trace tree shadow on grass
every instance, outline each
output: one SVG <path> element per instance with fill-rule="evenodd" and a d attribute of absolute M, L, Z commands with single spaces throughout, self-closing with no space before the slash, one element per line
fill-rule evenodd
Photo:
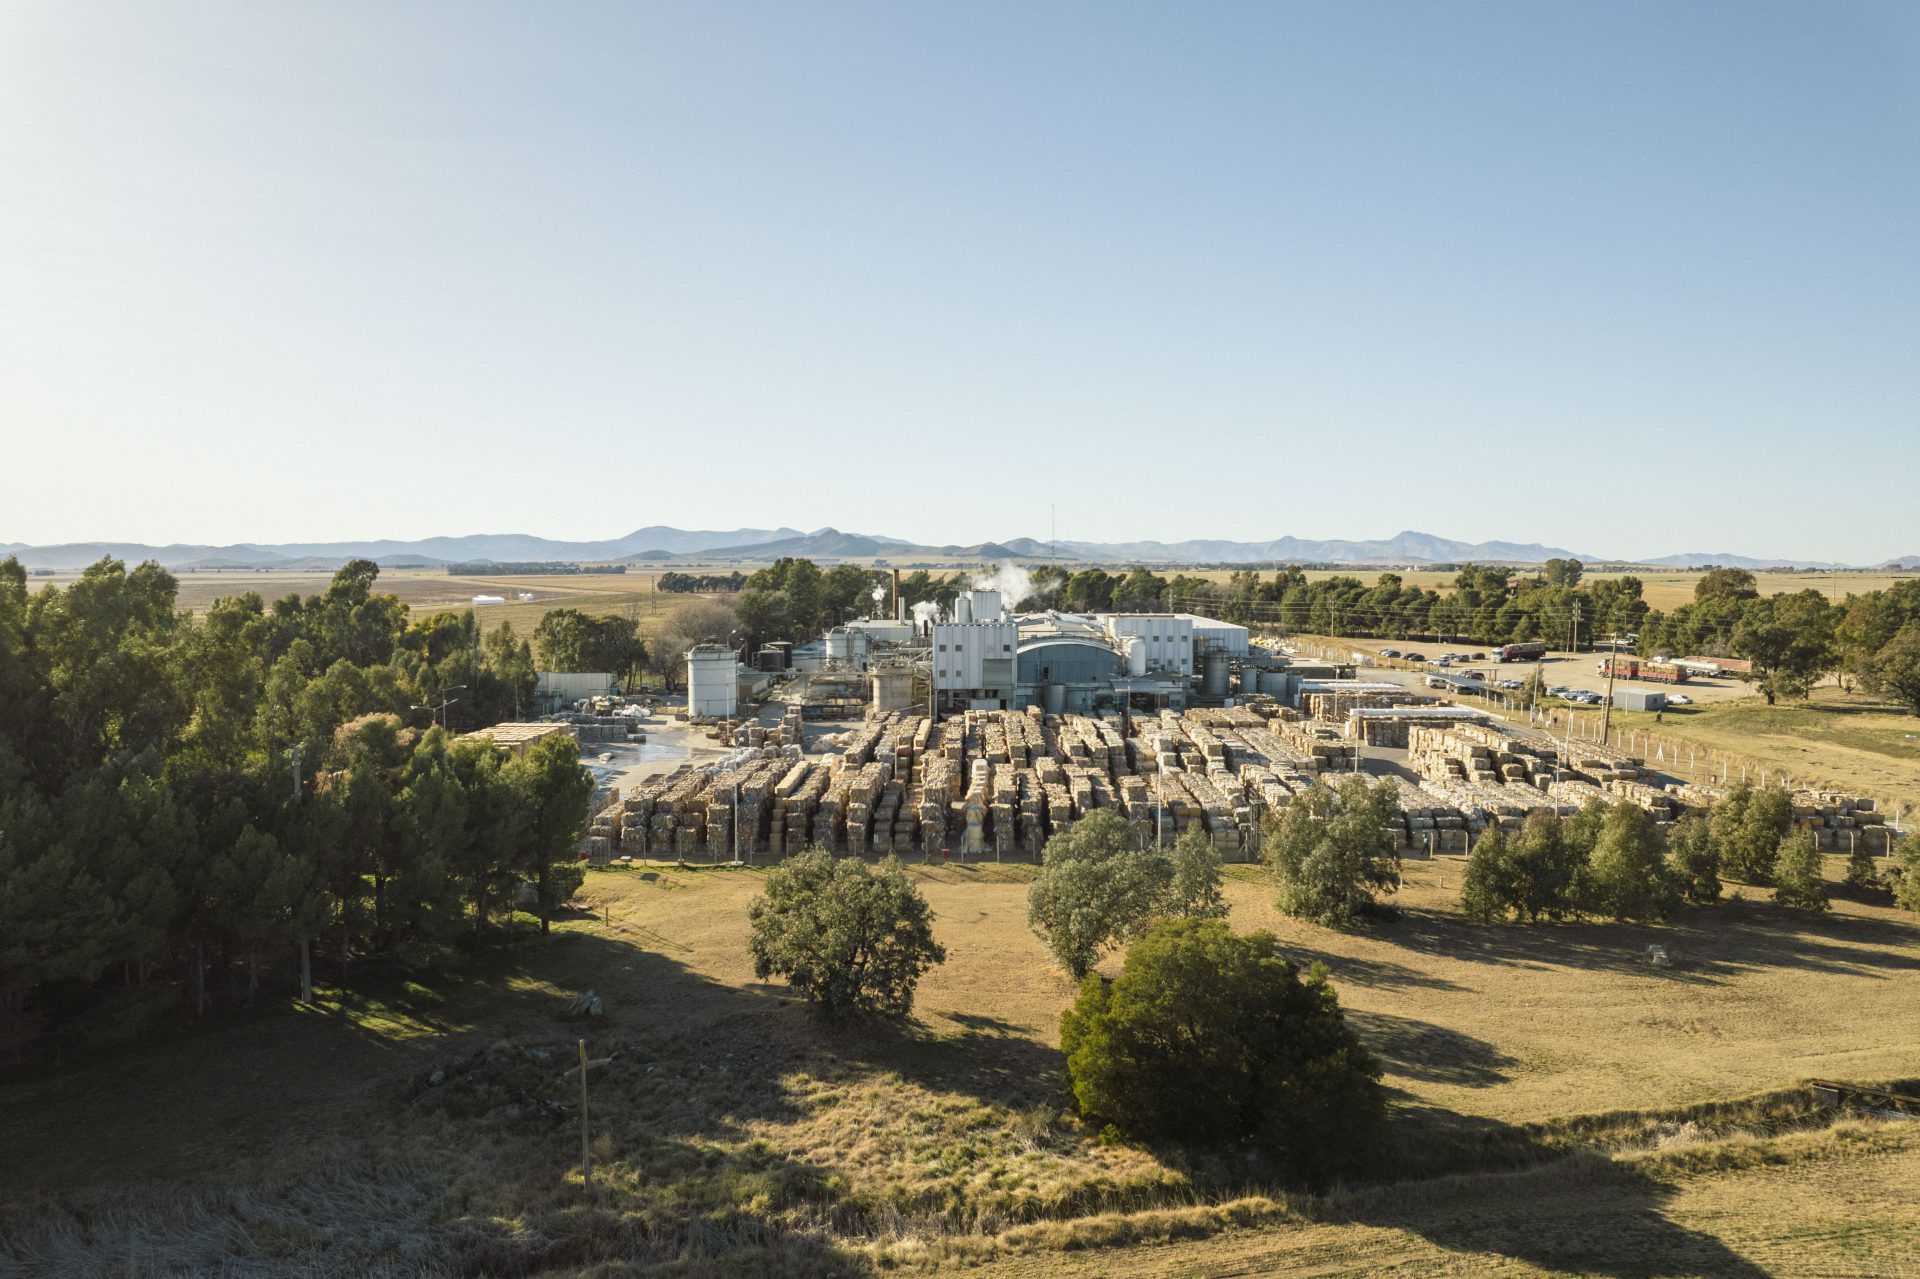
<path fill-rule="evenodd" d="M 1553 1270 L 1630 1279 L 1701 1275 L 1759 1279 L 1767 1273 L 1712 1237 L 1669 1220 L 1661 1211 L 1675 1188 L 1634 1167 L 1531 1126 L 1516 1126 L 1414 1102 L 1397 1104 L 1376 1162 L 1378 1180 L 1329 1194 L 1318 1205 L 1322 1219 L 1403 1230 L 1453 1252 L 1503 1258 Z"/>
<path fill-rule="evenodd" d="M 1391 960 L 1351 956 L 1303 945 L 1295 941 L 1283 944 L 1283 955 L 1304 968 L 1316 963 L 1324 964 L 1336 986 L 1354 985 L 1389 990 L 1419 989 L 1458 992 L 1467 988 L 1447 978 L 1437 976 L 1425 970 Z M 1381 935 L 1389 938 L 1392 934 L 1383 928 Z"/>
<path fill-rule="evenodd" d="M 1345 1020 L 1357 1030 L 1391 1075 L 1418 1081 L 1481 1088 L 1508 1081 L 1507 1068 L 1517 1065 L 1517 1060 L 1483 1040 L 1446 1027 L 1385 1013 L 1350 1010 L 1344 1011 Z"/>
<path fill-rule="evenodd" d="M 1856 917 L 1809 916 L 1776 908 L 1768 903 L 1726 902 L 1710 907 L 1685 909 L 1665 926 L 1600 922 L 1478 925 L 1452 913 L 1410 908 L 1375 929 L 1372 935 L 1416 952 L 1476 963 L 1541 969 L 1576 968 L 1639 974 L 1677 983 L 1720 984 L 1742 973 L 1768 969 L 1792 969 L 1881 979 L 1920 972 L 1920 930 L 1894 921 Z M 1664 947 L 1673 965 L 1662 969 L 1649 962 L 1648 948 Z"/>

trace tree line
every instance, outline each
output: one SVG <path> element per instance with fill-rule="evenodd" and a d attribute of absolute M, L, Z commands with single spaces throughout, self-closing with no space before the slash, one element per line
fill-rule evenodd
<path fill-rule="evenodd" d="M 477 943 L 503 906 L 528 905 L 545 921 L 578 882 L 573 856 L 592 790 L 571 738 L 549 739 L 516 760 L 459 730 L 507 718 L 532 696 L 535 669 L 529 646 L 506 625 L 482 637 L 470 613 L 438 613 L 411 623 L 399 598 L 372 590 L 379 570 L 368 560 L 346 564 L 321 594 L 265 601 L 255 592 L 220 599 L 196 616 L 177 607 L 175 579 L 156 565 L 101 560 L 69 586 L 27 591 L 27 575 L 13 558 L 0 563 L 0 1038 L 5 1056 L 58 1055 L 105 1030 L 252 1000 L 263 986 L 307 991 L 315 967 L 340 979 L 365 956 L 431 957 L 453 943 Z"/>

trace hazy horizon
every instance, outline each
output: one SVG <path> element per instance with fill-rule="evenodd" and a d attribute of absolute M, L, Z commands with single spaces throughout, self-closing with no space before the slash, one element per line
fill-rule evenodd
<path fill-rule="evenodd" d="M 1885 488 L 1920 466 L 1920 10 L 1908 5 L 1374 5 L 573 6 L 567 8 L 65 4 L 22 0 L 0 12 L 0 542 L 286 543 L 515 531 L 570 541 L 618 537 L 638 526 L 838 528 L 947 545 L 1026 536 L 1088 542 L 1383 538 L 1405 528 L 1629 558 L 1700 552 L 1866 564 L 1920 552 L 1920 515 Z M 609 532 L 608 506 L 646 511 Z"/>

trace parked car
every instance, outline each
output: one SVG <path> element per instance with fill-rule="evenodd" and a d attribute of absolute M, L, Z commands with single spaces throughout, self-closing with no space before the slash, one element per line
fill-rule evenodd
<path fill-rule="evenodd" d="M 1442 656 L 1434 662 L 1434 665 L 1441 667 L 1450 667 L 1452 664 L 1452 659 L 1447 656 Z"/>
<path fill-rule="evenodd" d="M 1417 663 L 1422 663 L 1427 660 L 1424 654 L 1410 651 L 1404 654 L 1404 659 L 1410 662 Z"/>
<path fill-rule="evenodd" d="M 1674 705 L 1684 706 L 1693 704 L 1693 699 L 1684 694 L 1669 694 L 1666 699 L 1666 703 L 1671 706 Z"/>
<path fill-rule="evenodd" d="M 1482 661 L 1487 660 L 1487 654 L 1483 652 L 1477 652 L 1471 655 L 1471 660 L 1476 661 Z"/>
<path fill-rule="evenodd" d="M 1402 655 L 1399 650 L 1391 648 L 1384 648 L 1380 651 L 1380 655 L 1385 658 L 1398 658 Z"/>
<path fill-rule="evenodd" d="M 1496 682 L 1499 688 L 1510 690 L 1517 690 L 1524 687 L 1523 682 L 1517 679 L 1505 678 Z"/>

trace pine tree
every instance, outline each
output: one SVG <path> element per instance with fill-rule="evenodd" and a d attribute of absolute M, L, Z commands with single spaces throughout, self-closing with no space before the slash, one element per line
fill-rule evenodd
<path fill-rule="evenodd" d="M 1823 874 L 1822 861 L 1811 830 L 1803 827 L 1794 830 L 1780 841 L 1773 864 L 1776 903 L 1789 908 L 1818 912 L 1829 909 L 1828 893 Z"/>

